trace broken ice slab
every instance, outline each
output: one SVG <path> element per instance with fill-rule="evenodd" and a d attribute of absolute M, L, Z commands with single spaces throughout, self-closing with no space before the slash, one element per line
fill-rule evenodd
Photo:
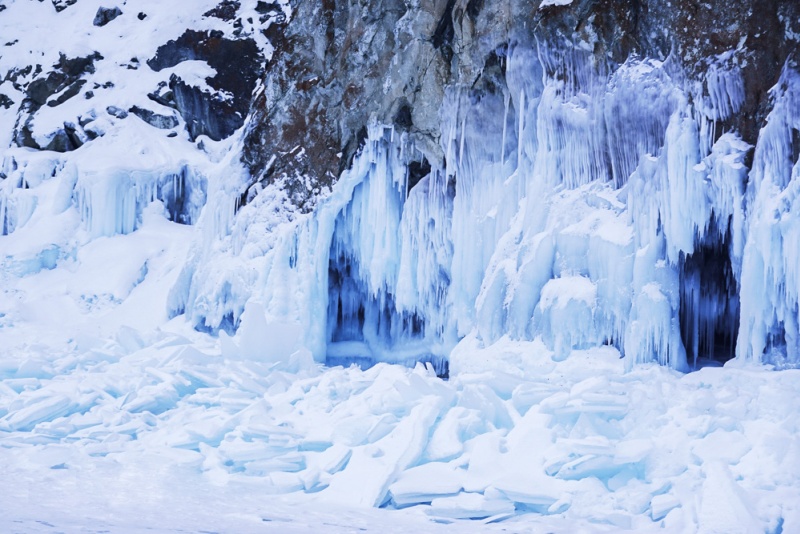
<path fill-rule="evenodd" d="M 180 396 L 172 383 L 161 382 L 153 385 L 146 386 L 130 394 L 123 403 L 123 407 L 129 412 L 134 413 L 148 411 L 154 415 L 158 415 L 174 408 Z"/>
<path fill-rule="evenodd" d="M 305 488 L 302 480 L 298 473 L 277 471 L 270 473 L 269 477 L 273 485 L 278 493 L 288 493 L 297 491 L 301 491 Z"/>
<path fill-rule="evenodd" d="M 703 483 L 697 519 L 700 533 L 707 534 L 720 532 L 731 533 L 744 533 L 765 531 L 751 505 L 753 499 L 747 492 L 734 478 L 729 468 L 721 461 L 711 461 L 703 465 L 702 469 L 705 479 Z"/>
<path fill-rule="evenodd" d="M 305 453 L 306 461 L 309 470 L 314 469 L 324 472 L 331 473 L 336 473 L 345 467 L 350 458 L 352 453 L 352 449 L 340 444 L 334 444 L 325 450 L 317 452 L 311 451 Z"/>
<path fill-rule="evenodd" d="M 621 467 L 614 464 L 610 456 L 602 455 L 587 454 L 581 456 L 562 465 L 555 474 L 556 477 L 566 480 L 577 480 L 589 477 L 595 477 L 599 479 L 608 479 L 619 471 Z"/>
<path fill-rule="evenodd" d="M 615 445 L 614 456 L 614 462 L 617 464 L 631 464 L 640 462 L 650 454 L 653 449 L 653 442 L 648 439 L 633 439 L 619 442 Z"/>
<path fill-rule="evenodd" d="M 257 476 L 262 476 L 279 472 L 293 473 L 297 473 L 305 469 L 305 459 L 303 455 L 296 453 L 289 453 L 275 458 L 246 462 L 244 466 L 244 473 L 248 475 Z"/>
<path fill-rule="evenodd" d="M 533 406 L 540 403 L 545 399 L 551 396 L 561 390 L 556 386 L 551 384 L 543 383 L 527 382 L 518 385 L 514 390 L 511 397 L 513 405 L 522 416 Z"/>
<path fill-rule="evenodd" d="M 562 489 L 553 484 L 549 484 L 546 478 L 535 482 L 531 480 L 522 481 L 516 480 L 507 480 L 499 481 L 495 487 L 510 501 L 524 505 L 526 509 L 542 513 L 561 513 L 569 507 L 570 501 L 567 495 L 559 495 Z"/>
<path fill-rule="evenodd" d="M 426 511 L 429 515 L 457 519 L 482 519 L 501 514 L 513 513 L 515 509 L 513 502 L 497 497 L 489 497 L 479 493 L 461 493 L 455 496 L 438 498 L 433 500 L 430 507 Z"/>
<path fill-rule="evenodd" d="M 429 396 L 413 408 L 408 416 L 401 420 L 389 434 L 377 442 L 354 449 L 346 468 L 333 476 L 329 487 L 324 490 L 327 499 L 343 504 L 365 506 L 378 506 L 384 502 L 389 486 L 397 475 L 419 460 L 427 442 L 429 430 L 444 408 L 444 403 L 441 398 Z"/>
<path fill-rule="evenodd" d="M 650 506 L 651 510 L 651 517 L 654 521 L 658 521 L 664 518 L 672 510 L 681 506 L 680 502 L 675 496 L 668 494 L 663 494 L 659 495 L 655 495 L 651 500 Z"/>
<path fill-rule="evenodd" d="M 629 440 L 616 443 L 611 442 L 605 436 L 595 436 L 590 438 L 578 439 L 559 439 L 555 448 L 558 452 L 557 457 L 550 460 L 545 466 L 545 471 L 548 475 L 567 480 L 576 480 L 592 476 L 602 480 L 607 480 L 618 473 L 627 466 L 639 463 L 647 457 L 652 450 L 653 446 L 651 440 L 641 439 Z"/>
<path fill-rule="evenodd" d="M 578 455 L 590 454 L 610 456 L 614 454 L 614 445 L 604 436 L 593 436 L 581 439 L 558 439 L 555 446 L 560 450 L 566 451 Z"/>
<path fill-rule="evenodd" d="M 246 441 L 238 437 L 231 437 L 229 434 L 220 444 L 218 448 L 219 452 L 235 464 L 240 465 L 249 462 L 278 458 L 292 451 L 282 446 L 274 446 L 267 441 L 260 440 Z"/>
<path fill-rule="evenodd" d="M 244 439 L 247 440 L 259 439 L 268 440 L 271 446 L 277 447 L 279 446 L 291 448 L 296 448 L 299 440 L 302 439 L 302 435 L 291 427 L 285 426 L 273 425 L 265 423 L 256 423 L 251 421 L 246 424 L 239 425 L 235 431 Z"/>
<path fill-rule="evenodd" d="M 496 370 L 491 372 L 476 374 L 463 374 L 459 375 L 459 382 L 462 384 L 473 384 L 487 386 L 493 390 L 498 396 L 504 400 L 511 399 L 514 395 L 519 395 L 518 390 L 533 389 L 539 385 L 526 382 L 522 383 L 522 379 L 518 376 Z"/>
<path fill-rule="evenodd" d="M 462 489 L 465 472 L 456 465 L 438 462 L 432 462 L 415 467 L 403 472 L 395 483 L 389 487 L 389 491 L 395 504 L 401 506 L 423 503 L 429 503 L 434 499 L 458 494 Z"/>
<path fill-rule="evenodd" d="M 553 414 L 558 416 L 582 414 L 585 413 L 602 414 L 609 418 L 622 418 L 627 414 L 629 409 L 627 397 L 623 395 L 594 393 L 585 393 L 579 398 L 571 398 L 561 406 L 551 406 Z"/>
<path fill-rule="evenodd" d="M 74 403 L 68 396 L 51 392 L 43 392 L 42 394 L 26 400 L 24 407 L 12 412 L 0 420 L 0 429 L 23 431 L 28 431 L 32 429 L 39 423 L 57 418 L 68 414 L 74 410 Z"/>
<path fill-rule="evenodd" d="M 428 444 L 425 455 L 427 459 L 435 461 L 442 461 L 455 458 L 463 452 L 465 442 L 486 431 L 487 424 L 481 411 L 457 406 L 452 408 L 439 420 Z"/>
<path fill-rule="evenodd" d="M 701 463 L 716 460 L 724 461 L 725 463 L 732 464 L 738 463 L 741 458 L 751 450 L 752 445 L 745 436 L 745 435 L 738 431 L 727 432 L 721 429 L 717 429 L 691 445 L 691 451 L 694 457 Z"/>
<path fill-rule="evenodd" d="M 3 380 L 2 384 L 19 394 L 20 394 L 28 390 L 35 390 L 41 387 L 41 381 L 37 378 L 9 378 Z"/>

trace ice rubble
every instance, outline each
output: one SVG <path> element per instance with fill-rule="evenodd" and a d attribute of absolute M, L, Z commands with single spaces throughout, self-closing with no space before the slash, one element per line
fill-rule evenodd
<path fill-rule="evenodd" d="M 439 532 L 443 522 L 457 529 L 526 531 L 532 529 L 607 531 L 699 531 L 714 532 L 791 531 L 799 525 L 800 446 L 794 436 L 800 425 L 796 369 L 777 374 L 765 369 L 708 368 L 685 376 L 658 365 L 639 366 L 627 374 L 616 350 L 608 347 L 573 352 L 561 362 L 542 344 L 502 339 L 485 350 L 469 335 L 471 369 L 462 368 L 450 381 L 439 380 L 431 366 L 411 369 L 381 363 L 364 372 L 356 366 L 324 368 L 301 350 L 277 363 L 222 357 L 213 338 L 192 331 L 178 318 L 151 335 L 130 328 L 87 351 L 42 355 L 18 366 L 8 359 L 0 360 L 0 473 L 21 483 L 0 495 L 0 506 L 17 518 L 33 482 L 44 478 L 64 498 L 72 484 L 86 482 L 93 492 L 79 499 L 86 510 L 120 509 L 113 497 L 141 490 L 143 482 L 134 465 L 171 466 L 168 471 L 148 473 L 146 486 L 167 497 L 177 491 L 207 504 L 198 487 L 213 495 L 228 524 L 246 507 L 258 519 L 275 514 L 270 495 L 286 495 L 279 501 L 306 511 L 369 506 L 406 510 L 400 515 L 372 519 L 368 527 L 426 516 L 436 522 L 420 522 L 421 532 Z M 500 372 L 490 362 L 505 359 L 502 353 L 525 355 L 528 371 Z M 63 518 L 59 503 L 48 501 L 37 509 L 39 519 Z M 148 513 L 160 514 L 162 499 L 147 500 L 140 495 L 131 500 Z M 456 522 L 462 519 L 483 520 L 479 528 Z M 260 506 L 246 502 L 258 494 Z"/>

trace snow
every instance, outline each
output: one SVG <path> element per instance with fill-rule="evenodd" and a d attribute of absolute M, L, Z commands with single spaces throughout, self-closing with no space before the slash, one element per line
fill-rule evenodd
<path fill-rule="evenodd" d="M 550 6 L 566 6 L 571 4 L 573 0 L 544 0 L 539 4 L 539 9 Z"/>

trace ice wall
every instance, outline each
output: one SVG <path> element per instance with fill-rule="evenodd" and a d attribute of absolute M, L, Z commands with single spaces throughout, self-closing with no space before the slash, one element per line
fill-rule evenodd
<path fill-rule="evenodd" d="M 135 230 L 141 221 L 142 209 L 155 200 L 160 200 L 164 205 L 170 220 L 184 224 L 194 224 L 206 200 L 205 179 L 191 168 L 185 165 L 175 169 L 142 170 L 119 168 L 113 168 L 82 173 L 76 184 L 75 195 L 82 220 L 92 236 L 106 236 L 129 233 Z"/>
<path fill-rule="evenodd" d="M 746 194 L 746 239 L 743 253 L 740 297 L 742 310 L 737 348 L 738 357 L 746 359 L 761 359 L 779 365 L 800 365 L 800 340 L 798 328 L 798 298 L 800 294 L 800 173 L 800 135 L 800 74 L 787 66 L 771 95 L 774 106 L 767 119 L 767 123 L 760 133 Z"/>
<path fill-rule="evenodd" d="M 5 157 L 2 166 L 5 178 L 0 184 L 0 228 L 5 236 L 24 226 L 31 218 L 42 199 L 47 198 L 36 189 L 46 182 L 56 182 L 56 190 L 50 205 L 43 208 L 57 215 L 72 207 L 78 211 L 82 225 L 90 237 L 109 236 L 133 232 L 140 225 L 143 209 L 156 200 L 161 201 L 170 220 L 183 224 L 193 224 L 197 220 L 206 200 L 206 181 L 204 176 L 187 164 L 180 162 L 174 167 L 146 169 L 112 166 L 96 171 L 92 165 L 84 166 L 80 160 L 21 150 Z"/>
<path fill-rule="evenodd" d="M 220 190 L 204 212 L 201 224 L 206 235 L 169 298 L 173 314 L 186 313 L 198 328 L 233 332 L 244 318 L 244 304 L 249 298 L 260 302 L 268 324 L 289 321 L 302 326 L 303 342 L 319 361 L 387 361 L 412 363 L 420 359 L 431 361 L 440 368 L 457 338 L 447 335 L 447 291 L 452 248 L 450 237 L 453 185 L 441 170 L 424 176 L 412 184 L 409 180 L 409 164 L 424 157 L 405 136 L 381 125 L 371 125 L 366 144 L 350 168 L 310 216 L 292 215 L 280 188 L 267 188 L 230 219 L 220 213 L 232 214 L 237 194 Z"/>
<path fill-rule="evenodd" d="M 554 50 L 541 43 L 538 49 L 501 49 L 505 85 L 488 90 L 486 84 L 449 87 L 441 108 L 440 159 L 416 146 L 410 136 L 372 123 L 364 146 L 331 192 L 320 192 L 316 211 L 305 216 L 288 209 L 279 184 L 268 186 L 221 228 L 206 211 L 207 237 L 173 294 L 173 313 L 186 312 L 198 328 L 236 330 L 247 298 L 263 302 L 267 321 L 290 321 L 303 327 L 303 341 L 318 360 L 400 361 L 448 357 L 454 346 L 468 334 L 483 347 L 505 338 L 542 341 L 560 360 L 576 349 L 611 343 L 622 351 L 629 366 L 654 361 L 680 370 L 737 355 L 745 358 L 798 359 L 798 235 L 794 203 L 797 178 L 797 75 L 789 68 L 773 92 L 774 108 L 756 146 L 752 173 L 747 169 L 752 147 L 721 125 L 741 107 L 745 93 L 736 50 L 710 59 L 702 79 L 691 78 L 670 60 L 633 58 L 613 69 L 599 68 L 592 53 L 579 48 Z M 409 166 L 426 158 L 434 163 L 430 173 L 411 184 Z M 235 190 L 220 196 L 229 215 L 235 208 Z M 224 261 L 206 262 L 222 249 Z"/>

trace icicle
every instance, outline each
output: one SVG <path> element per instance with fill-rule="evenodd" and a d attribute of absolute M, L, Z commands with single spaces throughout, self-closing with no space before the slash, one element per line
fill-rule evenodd
<path fill-rule="evenodd" d="M 466 133 L 466 112 L 465 112 L 461 122 L 461 131 L 459 153 L 459 166 L 462 167 L 463 165 L 464 149 L 465 145 Z"/>
<path fill-rule="evenodd" d="M 510 95 L 506 93 L 504 101 L 505 109 L 503 119 L 503 128 L 501 144 L 501 167 L 504 167 L 505 161 L 505 151 L 506 143 L 507 125 L 508 117 L 510 102 Z"/>
<path fill-rule="evenodd" d="M 520 96 L 519 100 L 520 104 L 520 108 L 518 114 L 518 144 L 517 161 L 520 162 L 522 161 L 523 144 L 521 140 L 523 139 L 524 125 L 525 101 L 525 94 L 524 90 L 520 90 Z"/>

